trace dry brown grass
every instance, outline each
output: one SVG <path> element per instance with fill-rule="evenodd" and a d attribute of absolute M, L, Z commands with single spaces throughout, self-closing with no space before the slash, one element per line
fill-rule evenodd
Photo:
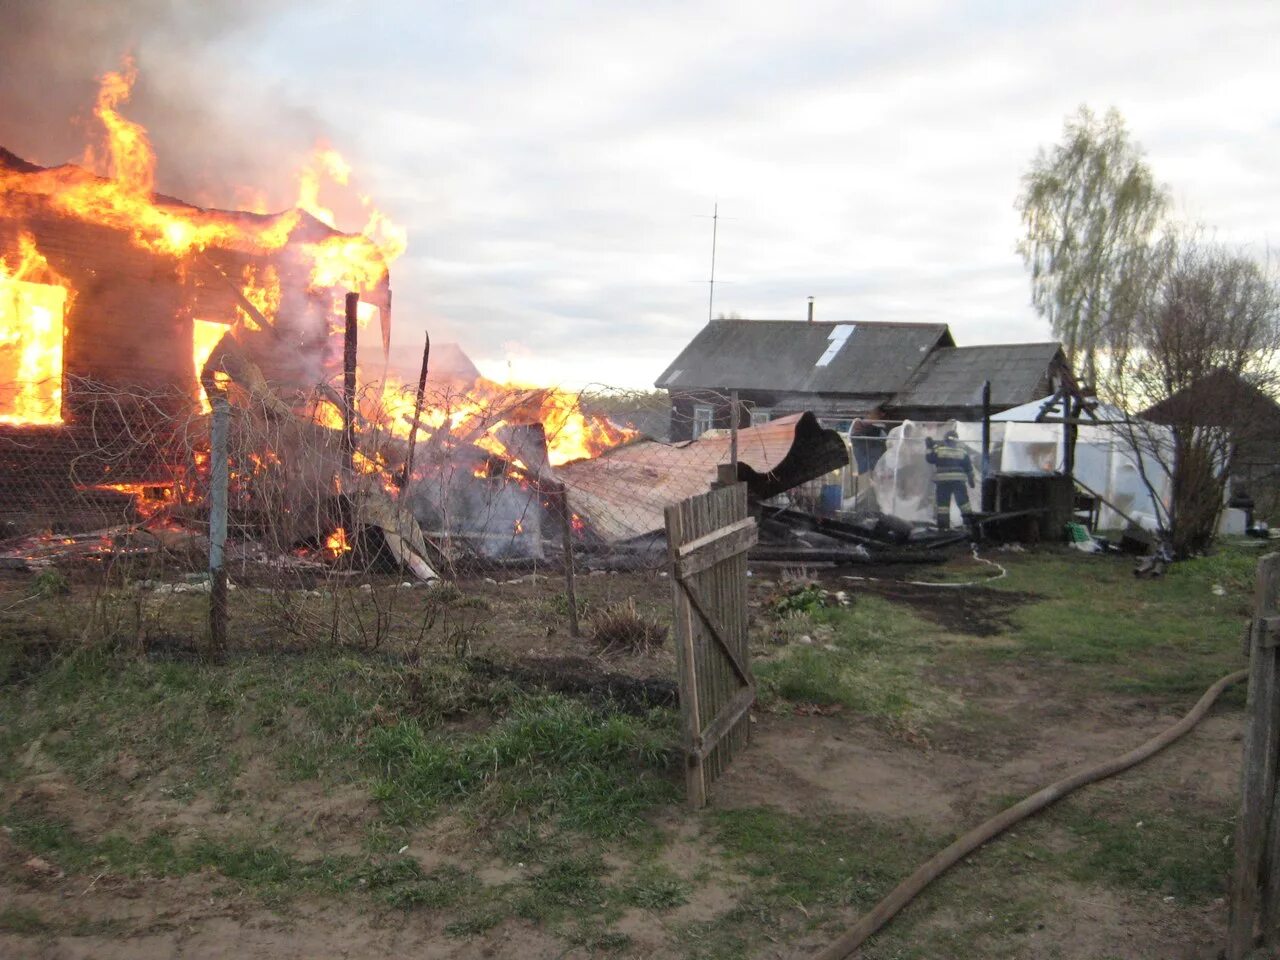
<path fill-rule="evenodd" d="M 604 652 L 618 652 L 637 653 L 646 652 L 661 646 L 665 642 L 668 632 L 667 627 L 637 610 L 634 597 L 629 597 L 624 601 L 610 605 L 591 617 L 588 623 L 589 635 Z"/>

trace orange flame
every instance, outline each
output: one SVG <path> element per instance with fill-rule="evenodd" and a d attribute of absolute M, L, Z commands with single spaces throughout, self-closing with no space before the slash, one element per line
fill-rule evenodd
<path fill-rule="evenodd" d="M 70 287 L 53 272 L 31 235 L 24 232 L 19 237 L 17 264 L 11 267 L 6 260 L 0 258 L 0 424 L 61 424 L 62 364 L 64 316 L 71 299 Z"/>
<path fill-rule="evenodd" d="M 346 532 L 344 527 L 339 526 L 325 539 L 325 552 L 332 559 L 339 559 L 344 553 L 352 552 L 352 547 L 348 541 Z"/>

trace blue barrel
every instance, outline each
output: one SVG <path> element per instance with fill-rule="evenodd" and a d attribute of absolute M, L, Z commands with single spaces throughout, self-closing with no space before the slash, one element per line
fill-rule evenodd
<path fill-rule="evenodd" d="M 819 509 L 822 516 L 832 516 L 841 509 L 843 500 L 842 495 L 842 488 L 839 483 L 823 484 L 820 492 Z"/>

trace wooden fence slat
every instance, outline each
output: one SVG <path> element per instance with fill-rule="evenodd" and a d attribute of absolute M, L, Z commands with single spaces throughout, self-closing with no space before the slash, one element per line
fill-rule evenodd
<path fill-rule="evenodd" d="M 1280 828 L 1275 815 L 1277 744 L 1280 739 L 1280 694 L 1276 647 L 1268 645 L 1268 619 L 1280 611 L 1280 554 L 1269 554 L 1258 561 L 1254 620 L 1251 630 L 1250 661 L 1241 780 L 1241 805 L 1235 845 L 1235 863 L 1231 883 L 1226 960 L 1241 960 L 1252 951 L 1261 921 L 1263 936 L 1269 936 L 1276 920 L 1276 900 L 1280 878 L 1274 865 L 1270 876 L 1263 876 L 1264 858 L 1269 851 L 1271 864 L 1276 865 Z"/>
<path fill-rule="evenodd" d="M 695 664 L 693 612 L 688 603 L 684 602 L 679 581 L 673 577 L 674 640 L 676 649 L 677 675 L 680 692 L 679 702 L 685 734 L 686 762 L 686 791 L 689 803 L 697 809 L 706 803 L 706 786 L 702 762 L 694 753 L 693 732 L 702 729 Z M 676 556 L 675 552 L 684 535 L 685 527 L 681 504 L 665 508 L 665 516 L 669 548 L 673 564 Z"/>

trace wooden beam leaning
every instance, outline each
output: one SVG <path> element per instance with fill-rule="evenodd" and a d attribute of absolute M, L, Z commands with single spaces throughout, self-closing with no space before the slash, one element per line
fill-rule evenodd
<path fill-rule="evenodd" d="M 742 683 L 753 686 L 753 681 L 747 668 L 736 651 L 732 647 L 727 638 L 723 627 L 696 585 L 684 579 L 677 578 L 680 587 L 687 596 L 693 608 L 698 614 L 712 638 L 725 656 Z"/>
<path fill-rule="evenodd" d="M 692 748 L 694 752 L 700 759 L 704 759 L 731 730 L 755 703 L 755 687 L 747 687 L 738 693 L 735 697 L 707 726 L 695 739 Z"/>

